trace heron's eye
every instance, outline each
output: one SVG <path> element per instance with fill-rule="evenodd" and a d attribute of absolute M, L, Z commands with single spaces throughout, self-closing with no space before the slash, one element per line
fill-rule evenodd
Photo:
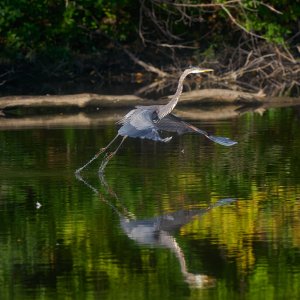
<path fill-rule="evenodd" d="M 158 122 L 159 118 L 158 120 L 158 115 L 156 111 L 154 111 L 152 115 L 152 120 L 154 123 Z"/>

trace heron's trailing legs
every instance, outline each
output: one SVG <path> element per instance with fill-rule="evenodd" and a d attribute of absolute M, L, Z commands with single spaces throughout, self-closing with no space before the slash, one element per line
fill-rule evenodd
<path fill-rule="evenodd" d="M 86 164 L 76 170 L 75 173 L 78 174 L 91 163 L 96 159 L 112 145 L 112 143 L 116 140 L 119 135 L 117 134 L 110 142 L 108 145 L 100 149 Z M 117 150 L 119 148 L 118 146 Z"/>
<path fill-rule="evenodd" d="M 127 137 L 128 136 L 124 136 L 121 141 L 120 143 L 115 150 L 115 151 L 109 153 L 109 155 L 107 152 L 103 160 L 102 161 L 98 171 L 99 174 L 103 174 L 105 168 L 108 163 L 113 157 L 117 152 Z"/>

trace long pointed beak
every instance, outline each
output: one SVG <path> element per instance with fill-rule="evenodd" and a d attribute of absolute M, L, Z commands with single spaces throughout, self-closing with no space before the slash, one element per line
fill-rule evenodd
<path fill-rule="evenodd" d="M 204 68 L 200 70 L 199 73 L 209 72 L 213 72 L 215 70 L 211 69 L 206 68 L 208 69 Z"/>

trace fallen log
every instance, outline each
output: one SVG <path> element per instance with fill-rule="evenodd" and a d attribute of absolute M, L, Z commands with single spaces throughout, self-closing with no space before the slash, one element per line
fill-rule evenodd
<path fill-rule="evenodd" d="M 88 127 L 114 123 L 122 118 L 130 109 L 114 109 L 100 110 L 95 113 L 90 113 L 78 112 L 70 114 L 37 115 L 10 117 L 7 118 L 4 116 L 0 118 L 0 130 L 17 130 L 27 128 L 46 128 L 75 127 L 84 128 Z M 193 121 L 202 121 L 206 122 L 236 118 L 245 113 L 250 112 L 262 114 L 267 110 L 273 108 L 292 106 L 288 103 L 278 103 L 270 102 L 257 106 L 234 105 L 201 107 L 189 107 L 187 106 L 177 107 L 174 112 L 177 116 L 183 119 Z"/>
<path fill-rule="evenodd" d="M 4 117 L 0 118 L 0 130 L 9 130 L 29 128 L 46 128 L 77 127 L 82 128 L 114 123 L 122 118 L 129 110 L 119 109 L 117 111 L 113 110 L 108 110 L 100 111 L 95 114 L 88 114 L 81 112 L 67 115 L 63 114 L 53 115 L 35 115 L 20 117 L 12 117 L 6 118 Z M 189 109 L 193 119 L 202 120 L 208 120 L 212 119 L 216 120 L 225 118 L 236 117 L 238 113 L 234 113 L 231 107 L 230 110 L 227 114 L 225 109 L 221 114 L 218 110 L 214 115 L 213 111 L 208 112 L 199 110 L 195 112 L 193 109 Z M 183 114 L 180 110 L 176 110 L 176 115 L 189 118 L 188 109 Z"/>
<path fill-rule="evenodd" d="M 181 105 L 182 104 L 186 103 L 190 104 L 195 103 L 199 101 L 205 102 L 222 103 L 230 103 L 230 104 L 239 102 L 242 103 L 259 103 L 263 102 L 266 97 L 264 93 L 261 92 L 257 93 L 252 93 L 223 89 L 203 89 L 201 90 L 195 90 L 188 92 L 182 94 L 180 98 Z"/>
<path fill-rule="evenodd" d="M 82 108 L 90 106 L 98 106 L 102 108 L 121 107 L 132 107 L 138 105 L 143 105 L 164 104 L 170 100 L 166 98 L 157 101 L 147 100 L 135 95 L 101 95 L 97 94 L 83 93 L 84 94 L 68 95 L 56 95 L 34 96 L 8 96 L 0 98 L 0 109 L 3 110 L 10 108 L 23 107 L 56 107 L 63 106 L 61 107 L 72 106 Z M 178 105 L 190 104 L 197 103 L 202 101 L 214 103 L 218 102 L 231 103 L 242 99 L 255 102 L 259 101 L 263 98 L 261 95 L 242 92 L 219 89 L 206 89 L 202 90 L 199 90 L 188 92 L 182 94 Z"/>
<path fill-rule="evenodd" d="M 34 96 L 8 96 L 0 98 L 0 110 L 4 111 L 4 110 L 13 108 L 24 107 L 74 107 L 83 108 L 91 106 L 102 108 L 120 108 L 133 107 L 137 105 L 146 105 L 163 104 L 167 103 L 172 96 L 155 101 L 144 99 L 135 95 L 101 95 L 97 94 L 83 93 L 84 94 L 68 95 L 56 95 Z M 275 103 L 299 103 L 300 98 L 276 97 L 268 98 L 262 93 L 256 93 L 256 94 L 231 90 L 219 89 L 203 89 L 182 93 L 179 101 L 178 106 L 197 104 L 203 103 L 218 104 L 241 104 L 260 104 L 272 102 Z"/>
<path fill-rule="evenodd" d="M 84 94 L 68 95 L 56 95 L 34 96 L 8 96 L 0 98 L 0 109 L 3 110 L 10 108 L 23 107 L 68 107 L 72 106 L 82 108 L 90 106 L 113 107 L 121 107 L 132 106 L 136 105 L 141 104 L 143 100 L 139 97 L 134 95 L 100 95 L 96 94 L 82 93 Z"/>

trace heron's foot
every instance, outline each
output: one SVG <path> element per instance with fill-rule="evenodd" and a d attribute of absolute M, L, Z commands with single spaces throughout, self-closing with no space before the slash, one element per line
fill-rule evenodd
<path fill-rule="evenodd" d="M 107 160 L 103 160 L 99 168 L 98 172 L 99 176 L 104 177 L 104 170 L 108 162 Z"/>
<path fill-rule="evenodd" d="M 106 159 L 109 160 L 116 154 L 116 151 L 109 153 Z"/>
<path fill-rule="evenodd" d="M 75 173 L 75 176 L 77 180 L 82 181 L 83 179 L 79 171 L 78 173 L 76 169 Z"/>
<path fill-rule="evenodd" d="M 108 147 L 103 147 L 102 149 L 101 147 L 97 154 L 99 155 L 103 153 L 107 148 Z"/>
<path fill-rule="evenodd" d="M 116 151 L 114 152 L 112 152 L 108 154 L 108 153 L 106 154 L 100 166 L 98 171 L 99 175 L 103 175 L 104 174 L 104 170 L 106 166 L 112 157 L 115 155 Z"/>
<path fill-rule="evenodd" d="M 79 169 L 75 170 L 75 174 L 76 176 L 79 175 L 82 169 L 83 168 L 77 168 Z"/>

